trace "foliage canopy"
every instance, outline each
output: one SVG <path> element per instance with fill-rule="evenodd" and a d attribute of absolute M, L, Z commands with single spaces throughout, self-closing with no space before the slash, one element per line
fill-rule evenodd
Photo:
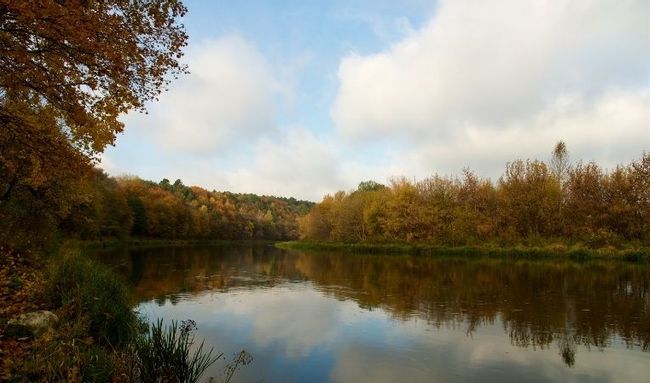
<path fill-rule="evenodd" d="M 494 243 L 503 245 L 524 244 L 534 245 L 544 242 L 582 243 L 590 247 L 600 247 L 628 245 L 650 245 L 650 154 L 644 153 L 640 159 L 607 172 L 594 162 L 570 164 L 566 145 L 560 141 L 555 147 L 549 164 L 536 160 L 516 160 L 507 164 L 503 174 L 496 183 L 488 179 L 482 179 L 466 169 L 462 177 L 443 177 L 436 175 L 414 183 L 402 177 L 393 179 L 388 187 L 368 187 L 368 183 L 361 183 L 357 190 L 350 192 L 339 191 L 333 196 L 328 195 L 300 220 L 300 237 L 309 240 L 327 240 L 351 242 L 422 242 L 455 246 Z"/>
<path fill-rule="evenodd" d="M 110 0 L 104 1 L 82 0 L 40 0 L 30 1 L 0 0 L 0 216 L 4 222 L 18 222 L 43 217 L 43 221 L 56 222 L 67 215 L 72 205 L 86 197 L 76 192 L 80 178 L 88 172 L 106 146 L 113 143 L 116 135 L 124 129 L 118 116 L 132 110 L 143 110 L 147 101 L 155 100 L 172 79 L 185 72 L 187 68 L 179 61 L 188 38 L 179 19 L 187 12 L 185 7 L 179 0 Z M 3 232 L 11 232 L 12 228 L 4 228 Z"/>
<path fill-rule="evenodd" d="M 0 175 L 0 202 L 8 200 L 15 188 L 26 187 L 35 193 L 54 179 L 68 176 L 95 159 L 123 128 L 118 116 L 131 110 L 144 110 L 145 103 L 156 98 L 172 78 L 187 70 L 179 61 L 188 38 L 179 20 L 186 12 L 184 5 L 178 0 L 146 1 L 106 1 L 58 0 L 20 1 L 0 0 L 0 114 L 0 149 L 2 153 Z"/>

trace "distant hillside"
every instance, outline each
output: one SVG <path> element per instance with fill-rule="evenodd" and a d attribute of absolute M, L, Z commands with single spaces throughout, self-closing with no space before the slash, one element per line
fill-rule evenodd
<path fill-rule="evenodd" d="M 85 239 L 111 237 L 124 238 L 128 237 L 174 239 L 293 239 L 298 237 L 298 217 L 303 216 L 313 207 L 314 203 L 290 198 L 212 191 L 196 186 L 186 186 L 179 179 L 173 183 L 166 179 L 158 183 L 134 177 L 111 178 L 97 169 L 82 185 L 78 201 L 61 225 L 64 235 Z"/>

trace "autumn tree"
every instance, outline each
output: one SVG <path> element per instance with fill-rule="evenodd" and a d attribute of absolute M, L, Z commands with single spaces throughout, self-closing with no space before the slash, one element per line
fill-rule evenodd
<path fill-rule="evenodd" d="M 357 193 L 363 201 L 363 216 L 364 238 L 367 240 L 374 240 L 381 239 L 384 234 L 382 224 L 385 220 L 385 213 L 384 209 L 390 192 L 388 188 L 383 185 L 379 184 L 374 185 L 372 188 L 364 191 L 360 191 L 362 184 L 359 185 Z"/>
<path fill-rule="evenodd" d="M 614 245 L 620 239 L 630 240 L 639 236 L 642 230 L 642 223 L 638 214 L 637 215 L 639 205 L 634 191 L 631 174 L 631 168 L 626 166 L 619 165 L 611 172 L 605 180 L 605 204 L 607 208 L 606 215 L 607 229 L 619 238 L 608 238 L 609 242 L 614 242 Z"/>
<path fill-rule="evenodd" d="M 565 142 L 559 141 L 555 146 L 553 150 L 552 155 L 550 162 L 549 167 L 552 173 L 557 179 L 560 183 L 561 188 L 566 181 L 570 167 L 570 163 L 568 151 Z"/>
<path fill-rule="evenodd" d="M 332 207 L 330 212 L 332 229 L 330 234 L 333 239 L 340 241 L 358 241 L 363 239 L 363 208 L 362 201 L 343 191 L 340 191 L 334 194 Z"/>
<path fill-rule="evenodd" d="M 300 231 L 300 239 L 317 240 L 329 240 L 332 229 L 331 217 L 332 205 L 334 204 L 334 200 L 332 196 L 326 195 L 320 203 L 316 205 L 304 216 L 299 219 Z"/>
<path fill-rule="evenodd" d="M 155 99 L 173 77 L 185 71 L 185 67 L 177 60 L 182 56 L 181 49 L 186 43 L 187 37 L 179 20 L 187 11 L 179 0 L 139 1 L 105 1 L 59 0 L 22 1 L 0 0 L 0 42 L 3 48 L 0 58 L 0 119 L 13 134 L 20 136 L 35 127 L 28 114 L 52 116 L 54 120 L 47 124 L 50 129 L 59 131 L 75 149 L 89 157 L 101 152 L 105 146 L 113 142 L 116 133 L 122 131 L 124 124 L 117 120 L 120 115 L 134 109 L 144 110 L 145 102 Z"/>
<path fill-rule="evenodd" d="M 400 240 L 413 241 L 426 239 L 426 227 L 424 209 L 417 187 L 410 182 L 405 178 L 402 177 L 391 180 L 390 193 L 388 200 L 385 206 L 386 213 L 382 225 L 387 237 L 393 240 Z"/>
<path fill-rule="evenodd" d="M 466 242 L 472 242 L 478 240 L 486 240 L 495 233 L 497 223 L 495 218 L 498 209 L 496 191 L 492 183 L 489 179 L 481 179 L 468 169 L 464 169 L 462 182 L 459 186 L 458 197 L 458 201 L 455 213 L 456 226 L 460 236 Z"/>
<path fill-rule="evenodd" d="M 499 190 L 501 205 L 502 222 L 506 227 L 506 233 L 516 233 L 518 238 L 541 235 L 547 237 L 554 235 L 557 228 L 557 219 L 559 215 L 560 188 L 545 163 L 538 161 L 526 161 L 518 160 L 507 164 L 505 173 L 499 180 Z"/>
<path fill-rule="evenodd" d="M 84 198 L 78 198 L 76 204 L 72 206 L 70 213 L 59 225 L 64 235 L 84 239 L 91 239 L 101 237 L 125 238 L 129 236 L 134 218 L 126 196 L 119 186 L 116 180 L 107 176 L 102 170 L 94 169 L 89 176 L 83 178 L 77 185 L 75 192 Z"/>
<path fill-rule="evenodd" d="M 448 242 L 457 244 L 459 240 L 459 230 L 456 214 L 458 205 L 459 189 L 459 183 L 456 179 L 435 175 L 417 183 L 416 186 L 419 192 L 422 204 L 417 215 L 418 219 L 421 223 L 423 233 L 420 237 L 428 238 L 437 242 Z"/>
<path fill-rule="evenodd" d="M 604 229 L 603 225 L 606 218 L 606 198 L 605 181 L 606 177 L 603 171 L 596 163 L 592 162 L 584 164 L 580 162 L 574 168 L 569 171 L 566 187 L 566 201 L 563 220 L 566 224 L 564 230 L 564 234 L 584 239 Z"/>
<path fill-rule="evenodd" d="M 386 189 L 386 186 L 377 182 L 372 180 L 367 180 L 369 181 L 363 181 L 359 183 L 357 190 L 357 192 L 379 191 Z"/>
<path fill-rule="evenodd" d="M 632 192 L 634 196 L 636 209 L 635 214 L 639 222 L 640 228 L 640 234 L 645 241 L 646 245 L 650 245 L 650 153 L 644 153 L 641 159 L 631 164 L 630 176 L 632 185 Z"/>
<path fill-rule="evenodd" d="M 119 116 L 132 110 L 144 110 L 146 102 L 154 100 L 172 79 L 187 70 L 179 61 L 188 36 L 179 20 L 187 11 L 179 0 L 123 1 L 48 0 L 26 1 L 0 0 L 0 139 L 0 213 L 6 223 L 13 216 L 7 211 L 24 212 L 48 198 L 45 208 L 52 206 L 57 213 L 47 212 L 55 220 L 69 209 L 73 192 L 64 192 L 54 195 L 55 191 L 71 187 L 70 183 L 87 173 L 105 147 L 114 142 L 116 134 L 123 130 L 123 123 L 118 120 Z M 31 211 L 25 215 L 41 214 Z"/>

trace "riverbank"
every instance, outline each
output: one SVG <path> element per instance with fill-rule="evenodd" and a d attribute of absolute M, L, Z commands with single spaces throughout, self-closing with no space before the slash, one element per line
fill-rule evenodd
<path fill-rule="evenodd" d="M 581 260 L 590 259 L 608 259 L 632 262 L 650 262 L 650 248 L 644 247 L 624 249 L 617 249 L 612 247 L 595 249 L 578 246 L 568 246 L 561 244 L 553 244 L 542 246 L 523 246 L 503 247 L 491 245 L 487 246 L 443 246 L 427 244 L 381 243 L 355 243 L 331 242 L 287 241 L 275 243 L 276 247 L 286 249 L 324 251 L 333 251 L 370 254 L 403 254 L 427 256 L 499 257 L 504 258 L 548 258 L 555 257 Z"/>
<path fill-rule="evenodd" d="M 176 239 L 139 239 L 135 238 L 123 239 L 112 239 L 90 240 L 86 241 L 82 240 L 67 240 L 62 246 L 62 248 L 84 249 L 94 250 L 95 249 L 128 247 L 129 248 L 144 248 L 167 247 L 202 246 L 245 246 L 268 245 L 273 245 L 277 241 L 265 240 L 198 240 Z"/>
<path fill-rule="evenodd" d="M 17 382 L 80 381 L 193 381 L 178 376 L 189 373 L 197 378 L 218 356 L 208 349 L 196 354 L 188 353 L 193 340 L 191 327 L 186 331 L 178 330 L 183 323 L 145 323 L 133 309 L 132 296 L 126 283 L 110 269 L 87 255 L 87 248 L 74 241 L 64 243 L 55 255 L 46 256 L 39 252 L 17 252 L 7 248 L 0 249 L 0 381 Z M 45 326 L 23 318 L 49 318 Z"/>
<path fill-rule="evenodd" d="M 18 364 L 31 355 L 33 350 L 33 339 L 24 336 L 12 337 L 6 336 L 5 331 L 9 319 L 25 313 L 47 308 L 45 302 L 38 296 L 37 292 L 42 291 L 44 278 L 44 258 L 31 254 L 22 254 L 5 247 L 0 247 L 0 361 L 0 381 L 11 381 Z"/>

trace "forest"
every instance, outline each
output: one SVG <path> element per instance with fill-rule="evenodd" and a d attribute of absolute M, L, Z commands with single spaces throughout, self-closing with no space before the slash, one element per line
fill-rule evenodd
<path fill-rule="evenodd" d="M 357 242 L 422 242 L 450 246 L 497 244 L 501 246 L 550 244 L 580 244 L 591 248 L 650 245 L 650 154 L 644 153 L 639 159 L 607 171 L 594 162 L 571 164 L 565 143 L 558 142 L 548 163 L 538 160 L 516 160 L 508 163 L 502 175 L 496 182 L 480 177 L 466 168 L 461 177 L 434 176 L 418 181 L 411 181 L 403 177 L 393 178 L 387 186 L 372 181 L 362 182 L 355 191 L 341 191 L 324 197 L 300 222 L 300 236 L 304 240 Z"/>
<path fill-rule="evenodd" d="M 180 179 L 172 183 L 167 178 L 157 183 L 132 176 L 110 177 L 98 169 L 93 169 L 77 182 L 72 196 L 68 198 L 70 204 L 62 211 L 53 211 L 51 205 L 41 206 L 31 201 L 31 209 L 24 209 L 24 200 L 17 199 L 12 209 L 7 209 L 14 215 L 6 220 L 2 235 L 17 246 L 28 244 L 36 229 L 40 229 L 40 238 L 95 240 L 111 238 L 121 240 L 132 238 L 145 239 L 220 240 L 243 240 L 256 239 L 279 240 L 294 239 L 298 237 L 298 217 L 308 212 L 314 203 L 288 198 L 263 196 L 227 192 L 209 191 L 197 186 L 185 186 Z M 32 213 L 40 206 L 39 215 Z"/>

